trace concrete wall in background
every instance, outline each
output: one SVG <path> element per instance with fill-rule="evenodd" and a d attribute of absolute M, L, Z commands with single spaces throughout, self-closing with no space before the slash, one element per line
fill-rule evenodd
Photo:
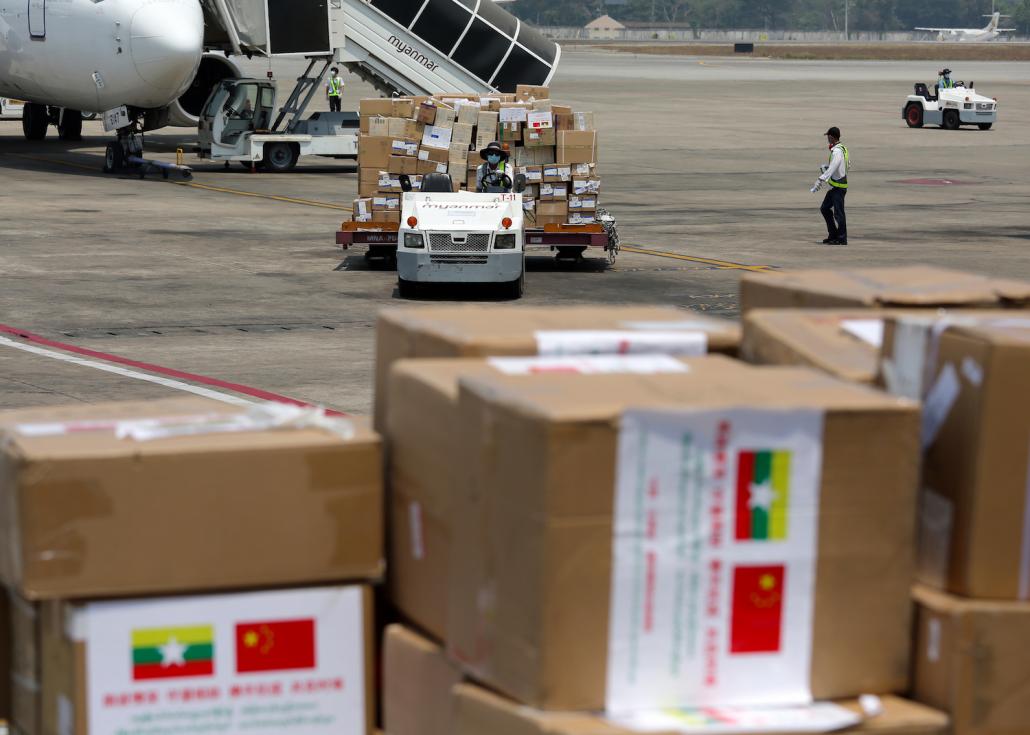
<path fill-rule="evenodd" d="M 792 31 L 734 30 L 694 30 L 641 29 L 607 30 L 593 33 L 584 28 L 574 27 L 539 27 L 544 34 L 558 40 L 655 41 L 723 42 L 755 42 L 778 41 L 820 43 L 844 41 L 843 33 L 827 31 L 815 32 Z M 890 42 L 935 41 L 934 35 L 922 32 L 882 32 L 852 31 L 849 40 L 857 42 Z M 1011 42 L 1028 42 L 1030 38 L 1006 34 L 1004 40 Z"/>

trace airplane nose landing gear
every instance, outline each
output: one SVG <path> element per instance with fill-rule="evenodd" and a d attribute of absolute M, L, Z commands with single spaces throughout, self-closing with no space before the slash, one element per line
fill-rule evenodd
<path fill-rule="evenodd" d="M 117 130 L 118 140 L 107 144 L 103 171 L 110 174 L 126 171 L 137 173 L 142 179 L 151 171 L 159 171 L 166 180 L 172 172 L 177 173 L 187 180 L 192 179 L 192 169 L 184 165 L 152 160 L 143 157 L 144 140 L 139 114 L 130 113 L 130 123 Z"/>

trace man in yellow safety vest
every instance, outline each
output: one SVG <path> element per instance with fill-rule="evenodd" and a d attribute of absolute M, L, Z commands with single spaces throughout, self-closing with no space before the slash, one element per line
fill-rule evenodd
<path fill-rule="evenodd" d="M 338 67 L 333 67 L 330 72 L 330 75 L 326 83 L 326 90 L 327 96 L 330 106 L 330 112 L 341 112 L 342 94 L 344 85 L 339 75 Z"/>
<path fill-rule="evenodd" d="M 826 133 L 830 151 L 829 164 L 823 167 L 823 172 L 811 190 L 816 193 L 825 183 L 829 183 L 829 189 L 825 195 L 821 210 L 827 226 L 828 236 L 822 243 L 829 245 L 847 245 L 848 239 L 845 209 L 845 198 L 848 188 L 848 171 L 850 167 L 850 157 L 848 149 L 840 142 L 841 133 L 838 127 L 831 127 Z"/>

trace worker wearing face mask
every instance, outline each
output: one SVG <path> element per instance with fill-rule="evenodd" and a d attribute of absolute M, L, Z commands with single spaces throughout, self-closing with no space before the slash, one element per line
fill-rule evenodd
<path fill-rule="evenodd" d="M 510 153 L 501 143 L 494 141 L 480 151 L 480 155 L 484 162 L 477 170 L 477 192 L 510 192 L 513 186 L 514 172 L 509 165 Z"/>

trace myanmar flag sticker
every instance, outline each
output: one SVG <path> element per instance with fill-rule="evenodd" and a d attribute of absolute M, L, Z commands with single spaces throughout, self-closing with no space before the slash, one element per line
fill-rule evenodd
<path fill-rule="evenodd" d="M 312 669 L 316 668 L 315 619 L 299 619 L 243 623 L 236 626 L 237 673 L 267 672 Z"/>
<path fill-rule="evenodd" d="M 214 631 L 211 625 L 133 630 L 132 638 L 133 681 L 139 681 L 172 678 L 210 676 L 214 675 Z"/>
<path fill-rule="evenodd" d="M 788 451 L 741 451 L 738 457 L 738 475 L 736 497 L 736 527 L 735 538 L 739 541 L 779 541 L 788 539 L 788 516 L 790 497 L 790 481 L 792 453 Z"/>

